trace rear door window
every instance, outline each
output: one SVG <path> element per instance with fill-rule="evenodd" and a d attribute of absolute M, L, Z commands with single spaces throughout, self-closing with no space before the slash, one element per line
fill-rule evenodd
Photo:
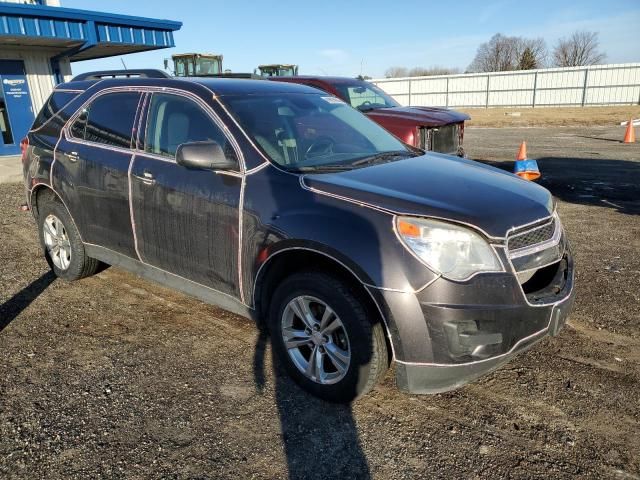
<path fill-rule="evenodd" d="M 116 92 L 100 96 L 81 112 L 71 127 L 71 132 L 74 137 L 90 142 L 124 148 L 131 148 L 132 131 L 141 94 L 140 92 Z"/>

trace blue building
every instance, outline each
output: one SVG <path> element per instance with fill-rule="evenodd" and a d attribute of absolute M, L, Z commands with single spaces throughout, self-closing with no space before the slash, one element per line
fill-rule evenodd
<path fill-rule="evenodd" d="M 36 114 L 45 102 L 56 84 L 71 79 L 71 62 L 166 48 L 174 46 L 173 32 L 182 28 L 180 22 L 65 8 L 60 7 L 59 0 L 0 0 L 0 156 L 19 154 L 20 142 L 30 127 Z"/>

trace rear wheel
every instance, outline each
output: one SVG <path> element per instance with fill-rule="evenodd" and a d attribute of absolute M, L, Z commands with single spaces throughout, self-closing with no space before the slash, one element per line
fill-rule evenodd
<path fill-rule="evenodd" d="M 86 255 L 83 243 L 70 215 L 63 204 L 56 198 L 49 197 L 38 203 L 38 222 L 40 239 L 47 261 L 57 277 L 70 281 L 77 280 L 94 274 L 100 268 L 100 262 Z"/>
<path fill-rule="evenodd" d="M 293 275 L 285 280 L 276 290 L 272 298 L 269 319 L 274 348 L 289 373 L 298 384 L 311 393 L 323 399 L 335 402 L 349 402 L 369 392 L 383 376 L 388 366 L 388 359 L 383 327 L 379 322 L 372 322 L 367 313 L 366 306 L 343 280 L 318 272 L 308 272 Z"/>

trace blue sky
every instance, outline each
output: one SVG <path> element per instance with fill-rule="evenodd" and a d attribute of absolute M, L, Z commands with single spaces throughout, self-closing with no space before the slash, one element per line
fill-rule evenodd
<path fill-rule="evenodd" d="M 252 1 L 178 0 L 113 0 L 99 3 L 101 11 L 183 21 L 183 27 L 175 36 L 176 48 L 135 54 L 122 57 L 129 68 L 162 68 L 163 59 L 180 52 L 224 53 L 224 67 L 237 72 L 251 71 L 260 63 L 298 63 L 301 73 L 351 76 L 361 74 L 380 77 L 389 66 L 449 66 L 464 69 L 473 59 L 477 46 L 495 33 L 545 38 L 550 48 L 560 38 L 577 29 L 597 31 L 608 63 L 640 62 L 640 0 L 561 1 L 451 0 L 444 2 L 404 0 L 395 2 L 374 0 L 353 2 L 336 0 L 314 2 L 300 0 Z M 120 56 L 114 58 L 76 63 L 72 66 L 75 73 L 96 69 L 122 68 Z M 69 8 L 95 9 L 98 2 L 86 0 L 62 0 L 62 5 Z"/>

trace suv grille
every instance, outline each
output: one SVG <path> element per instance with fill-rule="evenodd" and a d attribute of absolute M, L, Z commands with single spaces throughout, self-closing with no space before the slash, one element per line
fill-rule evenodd
<path fill-rule="evenodd" d="M 531 228 L 531 229 L 513 233 L 509 236 L 508 243 L 508 247 L 509 251 L 517 250 L 529 247 L 548 241 L 552 239 L 556 230 L 557 224 L 556 218 L 555 217 L 541 225 Z"/>
<path fill-rule="evenodd" d="M 459 124 L 450 124 L 438 127 L 420 127 L 420 143 L 419 147 L 425 150 L 449 154 L 457 154 L 459 149 Z"/>

